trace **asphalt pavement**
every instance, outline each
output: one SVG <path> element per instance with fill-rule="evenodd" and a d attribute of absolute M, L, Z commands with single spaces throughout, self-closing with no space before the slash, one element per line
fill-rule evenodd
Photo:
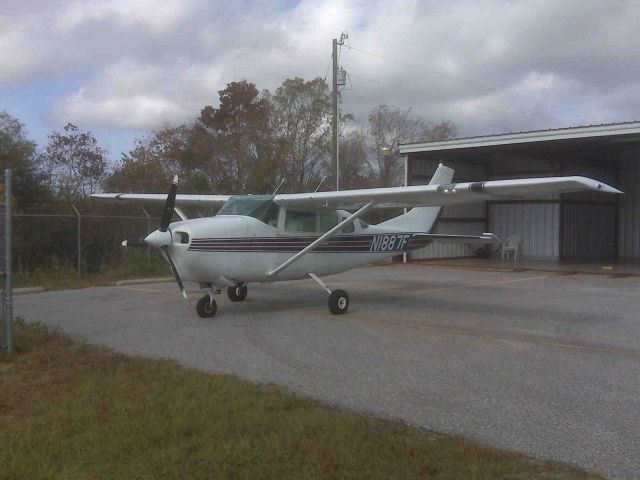
<path fill-rule="evenodd" d="M 325 279 L 331 288 L 347 289 L 352 299 L 348 314 L 335 317 L 328 312 L 326 294 L 313 280 L 250 285 L 247 301 L 234 304 L 224 296 L 218 296 L 218 314 L 212 319 L 200 319 L 195 312 L 195 303 L 202 294 L 194 289 L 185 303 L 174 284 L 135 285 L 40 293 L 15 297 L 15 312 L 26 319 L 61 327 L 63 332 L 131 354 L 174 358 L 188 366 L 216 373 L 231 373 L 253 381 L 281 384 L 292 390 L 334 404 L 401 420 L 427 429 L 458 434 L 484 443 L 578 465 L 617 478 L 640 478 L 640 277 L 617 278 L 595 275 L 561 275 L 536 272 L 484 272 L 408 264 L 360 269 Z"/>

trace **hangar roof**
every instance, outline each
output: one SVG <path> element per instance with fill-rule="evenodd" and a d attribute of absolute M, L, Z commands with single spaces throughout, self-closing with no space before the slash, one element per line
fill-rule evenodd
<path fill-rule="evenodd" d="M 441 141 L 401 144 L 399 150 L 401 154 L 459 149 L 475 148 L 504 145 L 579 139 L 601 137 L 614 137 L 630 135 L 634 135 L 633 139 L 640 139 L 640 121 L 629 122 L 582 126 L 533 131 L 518 132 L 480 136 L 467 137 Z"/>

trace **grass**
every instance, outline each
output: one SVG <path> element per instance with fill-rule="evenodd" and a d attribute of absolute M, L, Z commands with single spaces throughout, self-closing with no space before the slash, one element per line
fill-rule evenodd
<path fill-rule="evenodd" d="M 361 479 L 589 479 L 602 478 L 574 468 L 484 446 L 457 437 L 438 435 L 391 421 L 381 420 L 327 406 L 291 394 L 272 386 L 258 386 L 230 376 L 210 375 L 182 367 L 173 361 L 130 357 L 70 339 L 43 326 L 18 323 L 15 328 L 16 354 L 0 362 L 0 479 L 18 479 Z"/>
<path fill-rule="evenodd" d="M 76 269 L 68 266 L 63 266 L 35 272 L 15 272 L 13 278 L 14 288 L 38 286 L 42 286 L 49 290 L 57 290 L 112 285 L 118 280 L 134 278 L 163 277 L 170 277 L 171 273 L 167 264 L 162 259 L 153 257 L 153 261 L 149 264 L 136 258 L 135 261 L 125 262 L 115 265 L 111 265 L 104 268 L 99 272 L 84 273 L 79 277 Z"/>
<path fill-rule="evenodd" d="M 119 268 L 111 268 L 99 273 L 86 273 L 79 277 L 76 271 L 55 271 L 27 273 L 14 275 L 14 288 L 38 286 L 42 286 L 48 290 L 58 290 L 112 285 L 119 280 L 135 278 L 170 277 L 171 273 L 168 266 L 149 271 L 144 271 L 126 268 L 126 266 Z"/>

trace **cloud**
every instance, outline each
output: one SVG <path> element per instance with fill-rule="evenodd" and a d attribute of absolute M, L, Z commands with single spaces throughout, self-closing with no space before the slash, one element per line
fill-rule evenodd
<path fill-rule="evenodd" d="M 342 48 L 341 63 L 351 75 L 352 89 L 343 93 L 342 109 L 364 118 L 375 105 L 385 103 L 414 108 L 416 112 L 435 119 L 450 118 L 459 124 L 464 135 L 635 119 L 639 116 L 640 50 L 636 46 L 637 19 L 640 14 L 640 4 L 632 1 L 604 2 L 593 0 L 545 0 L 513 2 L 493 0 L 481 2 L 302 0 L 298 2 L 178 0 L 31 1 L 10 0 L 0 21 L 0 84 L 13 85 L 81 71 L 90 73 L 83 85 L 59 98 L 50 108 L 56 123 L 70 121 L 93 128 L 126 128 L 144 130 L 166 122 L 182 122 L 196 116 L 203 105 L 216 104 L 218 92 L 230 81 L 246 79 L 272 91 L 287 77 L 324 77 L 329 64 L 331 39 L 348 30 L 353 49 Z"/>
<path fill-rule="evenodd" d="M 188 3 L 181 0 L 164 0 L 160 2 L 152 0 L 138 0 L 134 2 L 127 0 L 107 0 L 100 3 L 86 2 L 76 2 L 66 9 L 62 13 L 57 19 L 56 26 L 60 32 L 70 32 L 89 23 L 111 23 L 128 28 L 148 27 L 155 32 L 169 32 L 178 26 L 189 10 Z"/>
<path fill-rule="evenodd" d="M 173 66 L 160 66 L 152 64 L 145 64 L 133 59 L 123 59 L 105 68 L 97 77 L 81 88 L 59 101 L 54 108 L 54 117 L 58 119 L 72 119 L 77 123 L 102 126 L 143 130 L 168 122 L 183 122 L 195 117 L 203 105 L 202 98 L 214 98 L 214 88 L 221 80 L 221 73 L 216 67 L 196 66 L 178 61 Z M 186 83 L 190 88 L 183 88 Z"/>

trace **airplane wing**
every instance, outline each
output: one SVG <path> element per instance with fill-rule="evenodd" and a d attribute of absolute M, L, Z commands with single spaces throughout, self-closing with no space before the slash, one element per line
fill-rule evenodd
<path fill-rule="evenodd" d="M 336 191 L 294 194 L 280 194 L 275 196 L 274 201 L 281 206 L 317 210 L 326 209 L 357 209 L 371 202 L 373 208 L 402 208 L 432 206 L 443 206 L 462 203 L 470 203 L 488 200 L 515 199 L 527 196 L 566 193 L 591 190 L 609 193 L 623 193 L 604 183 L 583 176 L 567 176 L 563 177 L 533 178 L 445 184 Z"/>
<path fill-rule="evenodd" d="M 157 203 L 162 204 L 166 203 L 167 194 L 139 194 L 117 193 L 105 193 L 101 194 L 92 194 L 91 198 L 103 199 L 108 201 L 119 202 Z M 174 203 L 178 206 L 221 206 L 231 197 L 228 195 L 204 195 L 178 194 Z"/>

